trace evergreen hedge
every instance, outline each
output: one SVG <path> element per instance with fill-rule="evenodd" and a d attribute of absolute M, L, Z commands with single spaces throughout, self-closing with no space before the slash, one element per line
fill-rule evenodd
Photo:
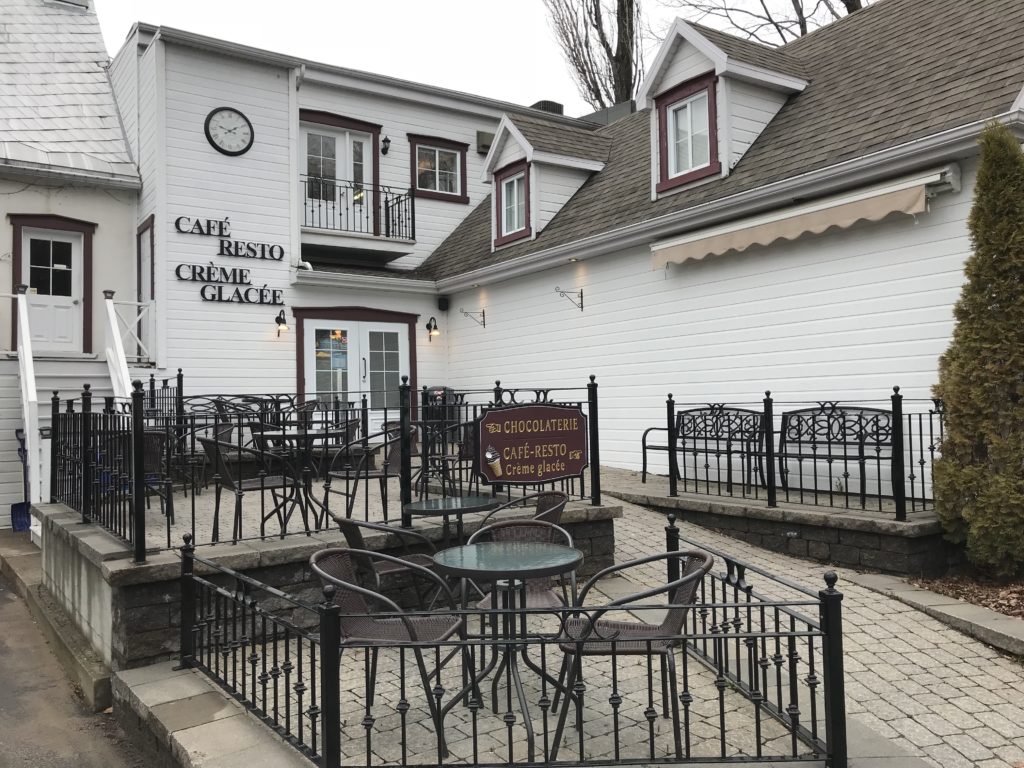
<path fill-rule="evenodd" d="M 954 310 L 956 324 L 950 346 L 941 358 L 935 395 L 944 401 L 946 416 L 945 434 L 934 476 L 936 507 L 948 538 L 965 544 L 970 561 L 1002 577 L 1024 572 L 1024 153 L 1019 142 L 1005 125 L 987 125 L 980 138 L 981 156 L 974 201 L 968 221 L 973 250 L 964 267 L 966 280 Z"/>

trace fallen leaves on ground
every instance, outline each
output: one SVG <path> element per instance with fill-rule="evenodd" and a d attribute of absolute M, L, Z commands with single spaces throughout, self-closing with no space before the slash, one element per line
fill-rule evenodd
<path fill-rule="evenodd" d="M 995 582 L 978 576 L 964 575 L 953 575 L 935 579 L 915 579 L 911 582 L 923 588 L 951 597 L 957 598 L 973 604 L 982 606 L 1011 617 L 1024 618 L 1024 582 L 1018 581 L 1003 583 Z"/>

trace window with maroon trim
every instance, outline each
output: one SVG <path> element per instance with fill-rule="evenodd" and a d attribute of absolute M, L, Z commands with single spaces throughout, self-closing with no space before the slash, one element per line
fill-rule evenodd
<path fill-rule="evenodd" d="M 530 170 L 528 162 L 523 161 L 507 166 L 494 173 L 496 235 L 494 245 L 500 246 L 513 241 L 528 237 L 532 234 L 530 223 Z"/>
<path fill-rule="evenodd" d="M 469 202 L 466 186 L 466 160 L 468 144 L 435 137 L 410 135 L 411 183 L 415 189 L 417 197 L 465 204 Z"/>
<path fill-rule="evenodd" d="M 719 174 L 721 170 L 718 154 L 716 95 L 717 78 L 713 75 L 707 75 L 682 84 L 655 98 L 658 120 L 659 152 L 659 180 L 655 189 L 660 192 L 680 186 L 699 179 Z"/>

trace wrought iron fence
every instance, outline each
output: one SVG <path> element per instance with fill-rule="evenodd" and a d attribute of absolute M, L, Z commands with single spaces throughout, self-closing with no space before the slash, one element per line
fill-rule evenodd
<path fill-rule="evenodd" d="M 86 384 L 80 398 L 61 401 L 57 393 L 52 397 L 51 430 L 51 497 L 80 513 L 84 523 L 97 523 L 132 546 L 135 560 L 143 563 L 146 555 L 146 509 L 154 495 L 168 520 L 174 519 L 173 500 L 169 484 L 160 472 L 160 457 L 163 450 L 162 435 L 145 430 L 144 393 L 141 382 L 136 381 L 130 404 L 106 397 L 103 409 L 94 408 L 90 386 Z"/>
<path fill-rule="evenodd" d="M 580 643 L 570 626 L 594 626 L 609 606 L 600 604 L 533 610 L 459 608 L 437 612 L 391 608 L 371 615 L 373 621 L 397 624 L 421 620 L 465 621 L 466 632 L 441 642 L 396 638 L 384 644 L 343 634 L 343 627 L 369 617 L 344 614 L 334 602 L 334 587 L 328 585 L 322 601 L 286 593 L 196 555 L 187 541 L 182 553 L 181 666 L 197 668 L 225 688 L 307 757 L 326 768 L 348 765 L 577 765 L 711 762 L 744 763 L 820 759 L 833 768 L 846 768 L 841 599 L 834 574 L 826 574 L 826 587 L 815 593 L 718 552 L 719 565 L 703 578 L 681 633 L 665 636 L 653 622 L 648 635 L 621 643 L 614 632 L 587 635 L 588 654 L 567 673 L 565 662 Z M 633 623 L 667 606 L 640 601 L 625 606 Z M 653 669 L 661 644 L 672 647 L 672 674 Z M 679 576 L 663 568 L 651 575 L 651 585 Z M 665 531 L 670 551 L 681 542 L 672 522 Z"/>
<path fill-rule="evenodd" d="M 670 395 L 666 403 L 666 426 L 646 429 L 642 441 L 644 483 L 650 453 L 667 452 L 670 496 L 683 492 L 744 498 L 763 498 L 773 507 L 781 497 L 785 502 L 893 513 L 897 520 L 905 520 L 907 513 L 932 509 L 932 475 L 934 462 L 939 454 L 944 427 L 942 401 L 932 400 L 924 409 L 913 403 L 909 413 L 897 386 L 885 403 L 822 401 L 811 404 L 787 404 L 782 412 L 769 391 L 758 409 L 717 403 L 681 407 Z"/>
<path fill-rule="evenodd" d="M 303 205 L 303 225 L 311 228 L 370 235 L 406 240 L 415 240 L 415 198 L 414 189 L 400 190 L 387 186 L 327 177 L 300 175 Z"/>
<path fill-rule="evenodd" d="M 600 504 L 600 475 L 596 425 L 598 384 L 591 379 L 584 400 L 575 399 L 576 390 L 529 389 L 455 390 L 426 388 L 415 394 L 404 378 L 399 390 L 183 396 L 183 375 L 179 369 L 174 386 L 166 378 L 159 387 L 152 374 L 145 389 L 139 382 L 131 404 L 107 397 L 101 413 L 92 402 L 88 387 L 82 398 L 53 402 L 53 496 L 93 519 L 93 500 L 102 514 L 95 520 L 135 544 L 134 505 L 158 503 L 161 517 L 151 519 L 149 548 L 172 548 L 172 541 L 185 530 L 198 545 L 332 529 L 335 516 L 385 522 L 397 516 L 414 497 L 484 494 L 506 499 L 553 487 L 572 497 Z M 552 482 L 517 485 L 506 483 L 481 490 L 475 434 L 476 421 L 489 411 L 528 400 L 578 408 L 589 416 L 590 485 L 583 474 Z M 140 477 L 139 499 L 135 499 L 135 476 Z"/>

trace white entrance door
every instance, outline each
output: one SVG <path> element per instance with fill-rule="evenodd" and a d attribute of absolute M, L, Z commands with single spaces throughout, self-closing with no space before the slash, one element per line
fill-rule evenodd
<path fill-rule="evenodd" d="M 25 228 L 22 237 L 22 275 L 27 275 L 29 316 L 32 343 L 34 352 L 82 352 L 83 334 L 83 240 L 80 234 Z"/>
<path fill-rule="evenodd" d="M 304 131 L 306 151 L 306 174 L 304 188 L 304 225 L 315 228 L 367 234 L 373 234 L 372 191 L 365 187 L 370 174 L 370 135 L 345 131 L 336 132 L 308 129 Z"/>
<path fill-rule="evenodd" d="M 405 324 L 309 320 L 304 323 L 305 375 L 305 393 L 327 403 L 340 402 L 344 408 L 347 402 L 358 408 L 365 392 L 370 410 L 370 433 L 378 432 L 383 421 L 398 418 L 400 376 L 409 372 L 408 328 Z"/>

